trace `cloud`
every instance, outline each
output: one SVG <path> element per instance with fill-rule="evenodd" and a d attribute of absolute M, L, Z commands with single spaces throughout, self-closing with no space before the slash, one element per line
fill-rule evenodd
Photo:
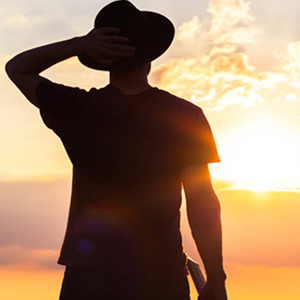
<path fill-rule="evenodd" d="M 245 54 L 241 53 L 237 53 L 230 55 L 226 56 L 224 55 L 220 55 L 216 56 L 216 58 L 211 61 L 211 69 L 213 74 L 222 73 L 227 73 L 235 75 L 240 75 L 249 76 L 253 75 L 254 67 L 250 65 L 248 61 L 248 57 Z M 215 49 L 212 49 L 213 53 L 215 53 Z"/>
<path fill-rule="evenodd" d="M 197 15 L 193 17 L 190 21 L 184 23 L 179 27 L 176 39 L 177 46 L 180 50 L 185 49 L 190 54 L 194 54 L 211 50 L 213 48 L 225 49 L 230 50 L 231 53 L 235 51 L 238 46 L 256 42 L 256 37 L 262 33 L 262 30 L 253 25 L 255 18 L 251 13 L 250 8 L 250 3 L 247 3 L 242 0 L 210 0 L 207 12 L 210 15 L 201 22 Z"/>
<path fill-rule="evenodd" d="M 283 69 L 289 74 L 289 82 L 291 87 L 297 90 L 299 96 L 300 80 L 300 41 L 295 42 L 287 44 L 287 49 L 286 54 L 281 56 L 284 61 Z"/>
<path fill-rule="evenodd" d="M 207 34 L 208 38 L 212 39 L 213 44 L 239 44 L 252 43 L 254 40 L 257 34 L 261 32 L 258 28 L 252 27 L 247 26 L 256 19 L 254 17 L 250 11 L 250 2 L 246 2 L 242 0 L 210 0 L 209 3 L 208 11 L 211 15 L 210 25 L 210 29 Z"/>
<path fill-rule="evenodd" d="M 176 58 L 170 59 L 154 69 L 151 79 L 155 84 L 195 103 L 206 109 L 219 111 L 233 105 L 238 105 L 242 108 L 250 108 L 266 102 L 287 101 L 299 102 L 300 96 L 300 42 L 288 43 L 285 53 L 277 54 L 277 61 L 281 63 L 279 68 L 266 71 L 257 71 L 256 67 L 251 63 L 252 58 L 244 46 L 249 43 L 253 44 L 257 42 L 255 38 L 263 33 L 260 29 L 252 25 L 255 21 L 255 17 L 251 14 L 250 3 L 242 0 L 210 0 L 208 10 L 209 18 L 202 21 L 196 16 L 191 20 L 183 24 L 179 28 L 177 37 L 174 46 L 181 50 L 181 55 Z"/>
<path fill-rule="evenodd" d="M 183 24 L 179 28 L 177 37 L 175 42 L 177 46 L 184 55 L 178 58 L 174 58 L 159 66 L 153 72 L 152 78 L 155 83 L 183 97 L 191 100 L 196 103 L 203 102 L 205 107 L 219 110 L 234 103 L 238 103 L 249 108 L 249 102 L 262 99 L 253 90 L 248 93 L 252 88 L 253 80 L 257 80 L 254 66 L 249 63 L 249 57 L 241 51 L 241 46 L 247 43 L 255 43 L 255 36 L 261 33 L 260 29 L 249 26 L 255 19 L 250 12 L 249 4 L 242 0 L 228 1 L 213 0 L 209 2 L 208 12 L 211 17 L 201 22 L 197 16 L 190 21 Z M 239 101 L 226 101 L 234 95 L 241 95 L 241 90 L 245 98 L 245 102 L 241 96 Z"/>
<path fill-rule="evenodd" d="M 300 266 L 299 254 L 300 248 L 300 243 L 298 238 L 300 225 L 298 216 L 298 212 L 300 208 L 299 193 L 285 192 L 255 193 L 250 191 L 232 190 L 230 183 L 216 181 L 216 189 L 222 205 L 222 215 L 224 230 L 224 251 L 226 261 L 247 265 L 264 264 L 268 266 Z M 0 186 L 1 197 L 0 208 L 1 215 L 0 224 L 0 234 L 1 238 L 0 251 L 0 265 L 9 265 L 34 264 L 42 268 L 55 268 L 65 228 L 69 203 L 69 181 L 61 181 L 2 182 Z M 198 259 L 194 242 L 190 235 L 190 231 L 185 214 L 185 207 L 182 208 L 183 215 L 182 230 L 185 241 L 185 250 L 193 257 Z"/>
<path fill-rule="evenodd" d="M 229 183 L 216 182 L 217 191 L 222 203 L 226 260 L 244 264 L 266 264 L 272 266 L 285 266 L 300 265 L 297 254 L 300 250 L 300 245 L 295 237 L 298 233 L 299 223 L 297 212 L 299 208 L 299 193 L 282 193 L 276 192 L 265 194 L 243 191 L 231 190 Z M 65 228 L 69 203 L 69 180 L 57 180 L 55 181 L 7 182 L 1 182 L 0 187 L 1 198 L 0 207 L 1 214 L 0 225 L 1 244 L 0 249 L 0 265 L 33 263 L 45 267 L 52 267 L 56 263 Z M 189 254 L 195 256 L 196 251 L 193 240 L 189 237 L 190 231 L 186 219 L 182 223 L 184 237 L 186 241 L 185 247 Z"/>
<path fill-rule="evenodd" d="M 6 16 L 3 21 L 3 25 L 6 27 L 15 28 L 17 27 L 18 28 L 26 26 L 31 22 L 25 16 L 19 13 L 14 13 L 16 14 Z"/>
<path fill-rule="evenodd" d="M 0 212 L 1 216 L 0 221 L 0 246 L 7 247 L 13 245 L 18 245 L 22 248 L 35 249 L 59 249 L 62 243 L 66 224 L 69 204 L 70 192 L 70 180 L 44 180 L 11 182 L 5 181 L 0 181 L 0 192 L 1 196 L 0 207 Z"/>
<path fill-rule="evenodd" d="M 48 249 L 29 249 L 23 248 L 18 245 L 11 245 L 6 247 L 0 246 L 0 265 L 4 266 L 11 265 L 22 265 L 26 264 L 34 265 L 40 268 L 53 269 L 57 268 L 57 262 L 56 264 L 58 258 L 59 252 L 58 250 Z"/>
<path fill-rule="evenodd" d="M 6 266 L 11 265 L 27 265 L 44 269 L 52 269 L 57 268 L 57 261 L 59 254 L 65 231 L 70 200 L 70 181 L 67 179 L 56 179 L 46 178 L 42 181 L 40 178 L 36 180 L 18 181 L 0 181 L 0 192 L 1 196 L 0 207 L 0 212 L 1 216 L 0 221 L 0 265 Z"/>
<path fill-rule="evenodd" d="M 173 59 L 159 66 L 155 69 L 151 78 L 157 85 L 193 102 L 200 105 L 204 108 L 208 109 L 221 110 L 232 104 L 238 104 L 245 107 L 250 107 L 254 106 L 256 102 L 264 101 L 263 95 L 260 94 L 257 88 L 261 83 L 263 88 L 265 80 L 263 74 L 255 74 L 254 67 L 249 64 L 247 55 L 240 53 L 233 53 L 229 55 L 215 55 L 218 50 L 213 49 L 215 58 L 210 59 L 208 55 L 200 55 L 196 57 Z"/>

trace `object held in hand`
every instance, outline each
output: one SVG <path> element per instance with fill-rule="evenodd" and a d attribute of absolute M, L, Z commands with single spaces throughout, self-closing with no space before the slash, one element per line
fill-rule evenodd
<path fill-rule="evenodd" d="M 199 295 L 206 283 L 206 281 L 202 272 L 198 264 L 190 258 L 188 257 L 187 264 L 187 268 L 193 280 L 195 286 L 198 293 Z"/>

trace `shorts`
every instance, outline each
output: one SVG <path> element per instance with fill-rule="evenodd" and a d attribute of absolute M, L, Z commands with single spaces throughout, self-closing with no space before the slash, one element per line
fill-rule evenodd
<path fill-rule="evenodd" d="M 105 271 L 94 268 L 88 268 L 66 267 L 66 269 L 61 289 L 60 300 L 190 300 L 189 293 L 189 288 L 187 278 L 180 279 L 175 281 L 164 282 L 152 280 L 147 280 L 140 278 L 127 278 L 125 277 L 110 271 Z"/>

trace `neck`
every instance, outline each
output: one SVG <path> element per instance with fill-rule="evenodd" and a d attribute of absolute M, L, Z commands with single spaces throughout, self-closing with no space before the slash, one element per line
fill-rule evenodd
<path fill-rule="evenodd" d="M 110 84 L 115 87 L 119 89 L 122 93 L 126 95 L 137 94 L 142 92 L 152 87 L 148 84 L 147 71 L 144 66 L 131 70 L 121 71 L 111 71 L 110 74 Z"/>

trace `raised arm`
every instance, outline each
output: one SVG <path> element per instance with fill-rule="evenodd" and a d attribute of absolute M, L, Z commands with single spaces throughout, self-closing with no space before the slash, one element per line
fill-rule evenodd
<path fill-rule="evenodd" d="M 9 77 L 32 104 L 38 106 L 36 99 L 36 88 L 39 83 L 46 79 L 39 75 L 43 71 L 56 64 L 71 57 L 83 54 L 87 55 L 99 62 L 106 63 L 110 63 L 117 59 L 124 57 L 132 57 L 135 53 L 135 49 L 132 47 L 125 44 L 129 41 L 126 37 L 119 36 L 119 29 L 115 28 L 100 28 L 102 29 L 93 30 L 86 35 L 81 37 L 77 37 L 67 40 L 50 44 L 29 50 L 19 54 L 10 60 L 6 65 L 6 71 Z"/>
<path fill-rule="evenodd" d="M 188 218 L 193 237 L 197 246 L 200 255 L 203 261 L 207 275 L 207 283 L 199 296 L 199 300 L 227 300 L 225 285 L 226 276 L 223 268 L 222 247 L 222 234 L 220 214 L 220 204 L 217 196 L 214 191 L 211 181 L 209 170 L 207 165 L 199 165 L 186 168 L 183 173 L 182 179 L 186 197 Z"/>

